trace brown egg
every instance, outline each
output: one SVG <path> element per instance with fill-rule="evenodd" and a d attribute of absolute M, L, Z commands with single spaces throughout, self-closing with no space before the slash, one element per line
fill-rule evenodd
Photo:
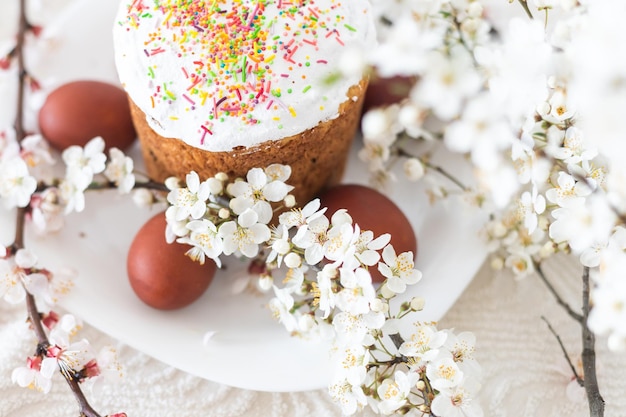
<path fill-rule="evenodd" d="M 393 104 L 399 102 L 408 96 L 412 87 L 417 80 L 413 77 L 408 77 L 397 76 L 389 78 L 373 77 L 369 82 L 365 97 L 363 108 L 364 112 L 376 107 Z"/>
<path fill-rule="evenodd" d="M 148 305 L 157 309 L 170 310 L 184 307 L 195 301 L 205 292 L 212 280 L 216 271 L 216 264 L 208 258 L 204 265 L 190 259 L 185 253 L 191 247 L 177 243 L 168 244 L 165 239 L 166 222 L 164 212 L 153 217 L 139 230 L 132 243 L 128 253 L 127 262 L 127 270 L 130 283 L 134 291 L 140 299 Z"/>
<path fill-rule="evenodd" d="M 126 94 L 122 89 L 114 85 L 97 81 L 76 81 L 62 85 L 49 94 L 39 113 L 39 125 L 42 135 L 55 149 L 62 150 L 72 145 L 84 146 L 89 140 L 97 136 L 103 137 L 107 148 L 114 147 L 124 150 L 132 144 L 136 137 L 135 129 L 132 122 Z"/>
<path fill-rule="evenodd" d="M 337 209 L 345 209 L 362 231 L 371 229 L 375 238 L 388 232 L 391 236 L 391 242 L 397 254 L 411 250 L 416 257 L 417 253 L 417 238 L 412 226 L 407 218 L 397 205 L 385 195 L 370 187 L 354 184 L 343 184 L 329 188 L 320 195 L 321 206 L 328 208 L 326 215 L 330 218 Z M 376 266 L 370 269 L 373 281 L 378 282 L 384 281 L 384 277 L 379 272 Z"/>

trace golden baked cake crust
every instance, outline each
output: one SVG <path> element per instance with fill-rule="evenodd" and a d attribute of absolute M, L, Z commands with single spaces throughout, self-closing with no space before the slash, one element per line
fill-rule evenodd
<path fill-rule="evenodd" d="M 368 81 L 364 78 L 360 84 L 352 87 L 347 94 L 348 99 L 340 106 L 338 118 L 322 122 L 315 127 L 299 134 L 274 141 L 269 141 L 250 148 L 234 149 L 228 152 L 210 152 L 191 146 L 180 140 L 160 136 L 149 126 L 144 113 L 130 100 L 132 116 L 141 145 L 144 160 L 148 174 L 153 180 L 162 181 L 171 176 L 182 178 L 191 171 L 196 171 L 203 180 L 223 171 L 231 177 L 245 177 L 249 169 L 256 167 L 265 167 L 273 163 L 291 165 L 292 173 L 288 183 L 295 187 L 293 193 L 299 206 L 304 205 L 325 187 L 340 182 L 344 172 L 347 158 L 360 118 L 361 110 Z"/>

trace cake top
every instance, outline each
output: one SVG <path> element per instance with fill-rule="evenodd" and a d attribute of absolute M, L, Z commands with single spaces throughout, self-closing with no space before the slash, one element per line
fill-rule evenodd
<path fill-rule="evenodd" d="M 375 41 L 374 29 L 368 0 L 123 0 L 118 13 L 114 34 L 117 67 L 121 82 L 134 103 L 145 113 L 149 124 L 161 136 L 181 139 L 192 146 L 212 151 L 229 151 L 236 147 L 248 147 L 294 135 L 311 128 L 322 122 L 337 117 L 340 104 L 352 98 L 346 95 L 350 87 L 359 83 L 362 75 L 340 76 L 339 64 L 344 54 L 354 48 L 369 48 Z"/>

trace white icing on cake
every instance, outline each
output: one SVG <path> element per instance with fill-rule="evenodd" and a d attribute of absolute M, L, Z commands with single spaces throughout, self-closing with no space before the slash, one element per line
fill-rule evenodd
<path fill-rule="evenodd" d="M 144 112 L 151 127 L 161 136 L 181 139 L 192 146 L 211 151 L 229 151 L 236 147 L 248 147 L 297 134 L 338 116 L 339 105 L 350 98 L 346 95 L 350 87 L 359 83 L 361 76 L 339 76 L 339 61 L 348 48 L 370 48 L 376 40 L 368 0 L 122 0 L 114 29 L 115 58 L 121 82 L 134 103 Z"/>

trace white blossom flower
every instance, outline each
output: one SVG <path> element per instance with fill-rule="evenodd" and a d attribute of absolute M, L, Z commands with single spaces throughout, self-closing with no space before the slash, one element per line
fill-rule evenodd
<path fill-rule="evenodd" d="M 64 209 L 59 189 L 54 187 L 50 187 L 39 193 L 33 195 L 30 206 L 31 210 L 32 220 L 37 232 L 42 234 L 59 231 L 64 226 Z"/>
<path fill-rule="evenodd" d="M 366 377 L 366 366 L 368 365 L 370 358 L 369 350 L 363 346 L 358 344 L 354 344 L 336 348 L 332 354 L 332 358 L 335 365 L 334 378 L 345 378 L 351 385 L 359 385 L 363 383 Z"/>
<path fill-rule="evenodd" d="M 329 386 L 329 392 L 333 401 L 339 405 L 342 411 L 343 415 L 352 415 L 367 405 L 367 399 L 360 385 L 354 385 L 349 382 L 345 378 L 341 378 L 332 382 Z"/>
<path fill-rule="evenodd" d="M 229 203 L 230 207 L 236 214 L 240 214 L 249 209 L 253 209 L 258 213 L 260 223 L 268 224 L 271 220 L 273 215 L 272 208 L 269 202 L 277 202 L 283 200 L 293 187 L 286 184 L 279 180 L 272 180 L 262 168 L 254 168 L 247 172 L 246 181 L 237 181 L 231 184 L 227 188 L 228 192 L 234 197 Z"/>
<path fill-rule="evenodd" d="M 320 209 L 321 203 L 318 197 L 307 203 L 302 209 L 296 208 L 281 214 L 279 217 L 279 223 L 285 226 L 288 230 L 294 227 L 298 227 L 298 233 L 303 233 L 307 230 L 305 229 L 301 231 L 301 227 L 306 226 L 312 221 L 321 216 L 326 212 L 327 208 Z"/>
<path fill-rule="evenodd" d="M 272 231 L 271 250 L 266 260 L 266 263 L 270 263 L 276 261 L 278 267 L 280 267 L 284 256 L 288 254 L 291 250 L 291 246 L 289 232 L 288 228 L 284 224 L 280 224 Z"/>
<path fill-rule="evenodd" d="M 67 375 L 72 375 L 76 372 L 81 371 L 96 356 L 92 353 L 90 344 L 86 339 L 82 339 L 67 346 L 51 345 L 46 352 L 46 357 L 42 360 L 41 371 L 44 375 L 50 374 L 58 369 L 63 373 Z"/>
<path fill-rule="evenodd" d="M 433 140 L 434 138 L 431 132 L 430 132 L 424 127 L 424 123 L 427 117 L 428 113 L 425 107 L 417 105 L 418 104 L 408 100 L 405 102 L 400 103 L 400 109 L 398 113 L 398 122 L 403 130 L 412 138 L 423 138 L 427 140 Z"/>
<path fill-rule="evenodd" d="M 342 213 L 348 213 L 343 209 L 339 209 L 333 216 L 331 221 L 333 224 L 327 235 L 323 248 L 325 257 L 330 260 L 339 264 L 343 263 L 347 259 L 351 259 L 356 253 L 355 243 L 360 234 L 359 228 L 352 225 L 351 218 L 342 217 Z"/>
<path fill-rule="evenodd" d="M 315 284 L 317 288 L 314 292 L 315 298 L 316 298 L 319 310 L 323 312 L 322 318 L 327 319 L 335 306 L 336 300 L 336 296 L 333 290 L 332 280 L 338 276 L 338 270 L 331 264 L 326 264 L 316 275 L 317 282 Z"/>
<path fill-rule="evenodd" d="M 0 130 L 0 162 L 19 156 L 20 152 L 20 147 L 17 140 L 15 131 L 14 127 L 6 127 L 1 129 Z"/>
<path fill-rule="evenodd" d="M 361 344 L 365 345 L 372 344 L 374 340 L 369 337 L 370 330 L 380 329 L 385 324 L 385 315 L 379 312 L 370 312 L 366 314 L 355 315 L 345 312 L 339 312 L 333 319 L 332 324 L 335 329 L 338 343 L 346 345 L 355 344 Z"/>
<path fill-rule="evenodd" d="M 398 351 L 403 355 L 408 357 L 417 358 L 422 361 L 429 361 L 438 356 L 440 350 L 443 346 L 448 336 L 447 332 L 439 331 L 432 325 L 422 323 L 418 323 L 414 332 L 403 342 Z"/>
<path fill-rule="evenodd" d="M 488 94 L 483 93 L 472 98 L 466 106 L 459 120 L 452 122 L 447 128 L 444 134 L 444 142 L 449 149 L 456 152 L 470 152 L 472 161 L 479 167 L 488 170 L 494 170 L 502 158 L 501 151 L 511 146 L 515 139 L 510 127 L 498 111 L 496 104 Z"/>
<path fill-rule="evenodd" d="M 506 257 L 504 265 L 512 270 L 517 278 L 522 278 L 535 271 L 534 266 L 531 256 L 527 253 L 522 251 L 515 251 L 511 253 Z"/>
<path fill-rule="evenodd" d="M 588 161 L 594 158 L 598 155 L 598 151 L 584 136 L 582 130 L 575 126 L 569 126 L 565 132 L 562 146 L 550 150 L 550 154 L 555 158 L 564 160 L 565 163 L 572 164 L 579 163 L 584 160 Z"/>
<path fill-rule="evenodd" d="M 464 375 L 452 357 L 444 356 L 426 364 L 426 374 L 432 387 L 437 390 L 449 389 L 460 384 Z"/>
<path fill-rule="evenodd" d="M 83 148 L 77 145 L 73 145 L 65 149 L 62 154 L 62 158 L 65 163 L 68 174 L 71 170 L 73 176 L 83 176 L 85 180 L 88 184 L 92 182 L 94 175 L 103 172 L 105 169 L 106 157 L 104 153 L 105 143 L 101 137 L 97 137 L 90 140 Z"/>
<path fill-rule="evenodd" d="M 514 141 L 511 150 L 511 157 L 518 175 L 519 182 L 522 184 L 534 183 L 532 184 L 544 184 L 549 177 L 551 166 L 550 162 L 545 158 L 538 158 L 535 152 L 534 146 L 535 144 L 531 134 L 527 132 L 523 132 L 519 141 Z"/>
<path fill-rule="evenodd" d="M 392 291 L 396 293 L 404 293 L 407 285 L 412 285 L 418 283 L 422 276 L 420 271 L 414 269 L 413 253 L 409 251 L 396 256 L 396 253 L 392 245 L 387 245 L 383 250 L 382 256 L 384 262 L 378 263 L 378 268 L 381 273 L 386 279 L 386 286 Z"/>
<path fill-rule="evenodd" d="M 68 214 L 74 211 L 77 212 L 82 212 L 85 207 L 85 198 L 84 193 L 92 180 L 88 177 L 83 175 L 77 170 L 68 170 L 66 178 L 60 183 L 59 188 L 61 199 L 65 207 L 64 213 Z"/>
<path fill-rule="evenodd" d="M 133 188 L 135 184 L 135 177 L 133 173 L 134 165 L 133 159 L 127 156 L 120 150 L 116 148 L 112 148 L 109 150 L 110 160 L 105 169 L 104 175 L 117 186 L 120 193 L 125 194 L 129 193 Z"/>
<path fill-rule="evenodd" d="M 474 49 L 474 55 L 481 69 L 487 76 L 487 83 L 495 108 L 510 121 L 517 123 L 526 119 L 539 101 L 547 99 L 547 85 L 546 74 L 551 72 L 553 49 L 546 41 L 544 25 L 536 19 L 532 20 L 518 17 L 506 21 L 506 26 L 501 29 L 502 42 L 496 45 L 480 46 Z"/>
<path fill-rule="evenodd" d="M 614 251 L 612 250 L 622 251 L 626 250 L 626 229 L 622 226 L 617 226 L 608 240 L 609 241 L 596 242 L 590 247 L 583 251 L 580 256 L 580 260 L 582 265 L 592 268 L 598 267 L 600 264 L 605 251 Z"/>
<path fill-rule="evenodd" d="M 590 196 L 588 200 L 587 204 L 570 207 L 562 207 L 552 211 L 552 215 L 556 220 L 549 226 L 549 235 L 556 243 L 567 242 L 574 253 L 579 253 L 591 247 L 597 242 L 607 240 L 615 223 L 615 214 L 600 197 Z"/>
<path fill-rule="evenodd" d="M 26 136 L 20 143 L 21 150 L 20 153 L 22 157 L 29 167 L 37 167 L 43 165 L 52 165 L 55 161 L 50 152 L 50 147 L 41 134 L 32 134 Z"/>
<path fill-rule="evenodd" d="M 596 285 L 592 292 L 594 306 L 590 314 L 588 323 L 591 330 L 599 335 L 609 334 L 609 348 L 623 350 L 623 342 L 626 338 L 626 283 L 623 277 L 623 272 L 626 267 L 626 254 L 623 249 L 623 241 L 620 242 L 622 236 L 601 252 L 601 267 L 592 271 L 592 278 Z"/>
<path fill-rule="evenodd" d="M 377 389 L 377 393 L 381 400 L 378 406 L 379 412 L 384 415 L 389 415 L 393 413 L 401 407 L 406 404 L 410 391 L 419 378 L 417 373 L 413 372 L 406 373 L 401 371 L 395 371 L 393 380 L 390 378 L 386 378 Z"/>
<path fill-rule="evenodd" d="M 568 119 L 572 118 L 574 115 L 574 110 L 567 104 L 567 97 L 563 90 L 560 89 L 553 92 L 552 96 L 549 99 L 546 108 L 547 112 L 540 111 L 540 115 L 546 120 L 552 123 L 558 124 L 563 122 Z"/>
<path fill-rule="evenodd" d="M 423 163 L 419 159 L 415 158 L 409 158 L 404 162 L 403 166 L 403 170 L 406 177 L 411 181 L 417 181 L 423 177 L 425 173 L 425 169 Z"/>
<path fill-rule="evenodd" d="M 439 118 L 446 121 L 450 120 L 458 115 L 462 107 L 463 100 L 477 93 L 483 83 L 473 65 L 472 58 L 467 51 L 459 46 L 451 50 L 448 56 L 437 51 L 430 53 L 427 57 L 427 64 L 422 77 L 410 94 L 414 102 L 430 107 Z"/>
<path fill-rule="evenodd" d="M 249 258 L 253 258 L 259 253 L 259 244 L 263 243 L 269 240 L 271 236 L 271 231 L 267 225 L 258 222 L 259 217 L 256 211 L 248 208 L 238 216 L 237 221 L 230 221 L 223 224 L 218 228 L 218 235 L 223 239 L 224 243 L 223 251 L 225 255 L 229 255 L 233 253 L 238 252 Z"/>
<path fill-rule="evenodd" d="M 15 157 L 4 161 L 0 161 L 0 198 L 6 208 L 22 207 L 26 207 L 30 201 L 32 195 L 35 191 L 37 187 L 37 180 L 29 174 L 28 166 L 24 160 L 19 157 Z"/>
<path fill-rule="evenodd" d="M 480 386 L 474 379 L 468 378 L 464 378 L 463 384 L 449 389 L 442 389 L 435 397 L 431 405 L 431 410 L 436 416 L 457 417 L 481 417 L 484 415 L 476 394 Z"/>
<path fill-rule="evenodd" d="M 13 382 L 21 387 L 27 387 L 44 393 L 48 393 L 52 387 L 51 375 L 41 373 L 41 365 L 42 359 L 37 356 L 27 358 L 27 365 L 24 367 L 19 367 L 13 370 L 11 377 Z"/>
<path fill-rule="evenodd" d="M 361 128 L 364 137 L 367 141 L 389 146 L 395 140 L 395 136 L 401 131 L 401 127 L 397 121 L 400 107 L 396 104 L 387 107 L 380 107 L 371 109 L 364 114 L 361 123 Z"/>
<path fill-rule="evenodd" d="M 298 247 L 305 250 L 305 259 L 308 265 L 315 265 L 321 261 L 324 257 L 324 246 L 328 238 L 328 229 L 330 225 L 329 219 L 323 213 L 307 218 L 306 225 L 300 226 L 296 234 L 292 239 L 292 243 Z"/>
<path fill-rule="evenodd" d="M 524 225 L 528 230 L 529 234 L 532 234 L 537 227 L 538 223 L 538 215 L 542 214 L 545 210 L 546 204 L 545 198 L 537 192 L 537 188 L 533 187 L 532 193 L 527 191 L 522 194 L 519 202 L 520 206 L 521 216 L 524 221 Z"/>
<path fill-rule="evenodd" d="M 353 245 L 354 245 L 354 262 L 348 258 L 344 262 L 344 267 L 356 269 L 359 265 L 364 265 L 370 267 L 376 265 L 380 259 L 379 251 L 385 247 L 389 242 L 391 238 L 390 234 L 384 234 L 374 239 L 374 235 L 372 231 L 367 230 L 365 231 L 361 231 Z"/>
<path fill-rule="evenodd" d="M 76 270 L 66 267 L 54 271 L 54 274 L 47 270 L 45 275 L 48 277 L 48 289 L 40 295 L 39 300 L 41 303 L 40 308 L 43 312 L 46 307 L 50 308 L 58 303 L 59 299 L 68 294 L 74 286 L 75 279 L 78 274 Z"/>
<path fill-rule="evenodd" d="M 206 219 L 190 221 L 186 226 L 191 232 L 188 236 L 180 238 L 176 242 L 188 244 L 193 246 L 186 254 L 192 259 L 199 262 L 201 264 L 205 264 L 205 256 L 215 261 L 218 267 L 221 267 L 221 262 L 219 258 L 223 251 L 223 239 L 219 236 L 217 228 L 214 223 Z"/>
<path fill-rule="evenodd" d="M 379 74 L 384 77 L 391 77 L 397 75 L 411 76 L 422 72 L 426 65 L 426 54 L 441 45 L 443 41 L 446 25 L 432 20 L 421 21 L 414 18 L 412 13 L 404 11 L 384 33 L 384 37 L 377 47 L 373 49 L 369 61 L 376 67 Z M 439 2 L 432 2 L 433 6 Z"/>
<path fill-rule="evenodd" d="M 72 314 L 65 314 L 59 318 L 55 326 L 51 330 L 49 336 L 49 340 L 52 345 L 63 346 L 69 346 L 71 343 L 71 338 L 74 337 L 83 326 L 82 321 Z"/>
<path fill-rule="evenodd" d="M 275 286 L 274 287 L 274 291 L 275 297 L 270 300 L 269 304 L 269 308 L 275 319 L 284 325 L 285 329 L 289 332 L 295 332 L 298 328 L 298 319 L 290 312 L 294 304 L 294 298 L 287 289 L 281 289 Z"/>
<path fill-rule="evenodd" d="M 546 191 L 545 195 L 549 201 L 557 204 L 561 207 L 569 208 L 582 205 L 585 201 L 585 197 L 589 195 L 591 191 L 585 183 L 581 181 L 576 181 L 576 179 L 567 173 L 561 171 L 558 173 L 557 186 Z"/>
<path fill-rule="evenodd" d="M 110 346 L 104 346 L 98 353 L 95 359 L 89 362 L 86 367 L 87 372 L 85 372 L 89 384 L 88 388 L 93 395 L 101 393 L 104 381 L 111 383 L 119 382 L 123 378 L 125 370 L 119 361 L 116 349 Z M 86 385 L 84 381 L 82 385 Z"/>
<path fill-rule="evenodd" d="M 171 243 L 175 241 L 178 237 L 184 237 L 188 235 L 191 231 L 187 226 L 188 219 L 186 218 L 180 220 L 176 219 L 179 214 L 179 208 L 171 206 L 166 209 L 165 213 L 166 223 L 166 228 L 164 232 L 164 235 L 167 243 Z"/>
<path fill-rule="evenodd" d="M 199 219 L 205 214 L 207 209 L 206 202 L 209 198 L 210 192 L 209 185 L 205 182 L 201 183 L 198 175 L 194 170 L 186 176 L 186 188 L 170 188 L 171 191 L 168 193 L 167 200 L 172 206 L 167 210 L 173 210 L 173 218 L 179 222 L 189 217 L 193 219 Z"/>
<path fill-rule="evenodd" d="M 336 295 L 336 306 L 342 310 L 353 315 L 365 314 L 370 311 L 370 304 L 376 297 L 376 292 L 372 284 L 371 276 L 369 272 L 361 267 L 355 270 L 344 268 L 340 268 L 340 282 L 343 288 Z"/>
<path fill-rule="evenodd" d="M 13 258 L 5 259 L 0 259 L 0 296 L 10 303 L 15 304 L 25 300 L 26 292 L 38 296 L 45 296 L 49 289 L 48 279 L 43 273 L 37 272 L 28 273 L 27 271 L 34 267 L 37 260 L 34 254 L 29 249 L 19 249 Z"/>

